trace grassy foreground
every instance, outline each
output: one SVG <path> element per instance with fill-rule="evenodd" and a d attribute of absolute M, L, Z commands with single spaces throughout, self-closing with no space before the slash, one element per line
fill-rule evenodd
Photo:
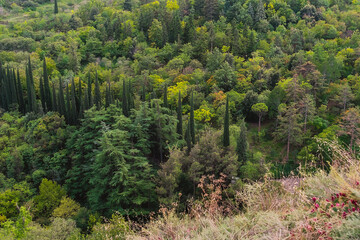
<path fill-rule="evenodd" d="M 174 210 L 168 209 L 162 209 L 162 217 L 153 220 L 145 226 L 126 234 L 122 236 L 127 239 L 360 239 L 360 216 L 359 212 L 360 190 L 359 183 L 360 179 L 359 162 L 351 157 L 351 155 L 341 148 L 333 147 L 334 159 L 330 172 L 320 171 L 311 175 L 304 176 L 301 180 L 299 186 L 287 191 L 279 182 L 268 180 L 262 182 L 246 185 L 242 192 L 237 193 L 237 202 L 230 204 L 223 198 L 221 180 L 215 180 L 208 184 L 204 181 L 201 187 L 204 191 L 204 197 L 202 202 L 193 204 L 188 214 L 176 214 Z M 237 210 L 242 205 L 242 210 Z"/>

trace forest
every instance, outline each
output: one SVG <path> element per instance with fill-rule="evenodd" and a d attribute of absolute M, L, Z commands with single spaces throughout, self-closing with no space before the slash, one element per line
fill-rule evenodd
<path fill-rule="evenodd" d="M 360 234 L 360 210 L 357 204 L 360 199 L 360 153 L 360 2 L 355 0 L 61 0 L 0 0 L 0 239 L 356 239 Z M 300 182 L 299 188 L 288 190 L 288 181 Z"/>

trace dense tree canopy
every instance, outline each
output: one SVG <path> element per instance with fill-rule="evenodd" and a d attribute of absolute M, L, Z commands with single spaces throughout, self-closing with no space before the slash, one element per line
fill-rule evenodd
<path fill-rule="evenodd" d="M 102 216 L 117 218 L 115 212 L 136 219 L 158 209 L 161 204 L 169 205 L 178 199 L 182 209 L 186 209 L 187 199 L 200 197 L 199 183 L 202 176 L 211 175 L 224 178 L 224 184 L 233 189 L 245 182 L 261 179 L 265 176 L 282 177 L 297 171 L 298 165 L 328 168 L 323 159 L 329 162 L 329 153 L 317 144 L 319 140 L 337 142 L 358 158 L 359 151 L 360 109 L 360 33 L 359 1 L 249 0 L 197 0 L 193 1 L 177 0 L 161 1 L 101 0 L 82 1 L 58 0 L 0 0 L 0 223 L 10 227 L 19 222 L 19 236 L 24 236 L 29 221 L 55 226 L 63 224 L 69 230 L 80 226 L 83 233 L 89 233 Z M 25 219 L 21 226 L 19 216 Z"/>

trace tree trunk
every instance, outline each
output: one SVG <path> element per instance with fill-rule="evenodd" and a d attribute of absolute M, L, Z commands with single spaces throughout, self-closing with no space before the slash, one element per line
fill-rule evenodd
<path fill-rule="evenodd" d="M 290 144 L 290 132 L 288 133 L 287 148 L 287 153 L 286 160 L 288 163 L 289 158 Z"/>
<path fill-rule="evenodd" d="M 261 116 L 259 116 L 258 127 L 258 131 L 260 134 L 261 128 Z"/>
<path fill-rule="evenodd" d="M 307 122 L 308 112 L 307 107 L 305 112 L 304 127 L 304 133 L 306 133 L 307 127 Z"/>

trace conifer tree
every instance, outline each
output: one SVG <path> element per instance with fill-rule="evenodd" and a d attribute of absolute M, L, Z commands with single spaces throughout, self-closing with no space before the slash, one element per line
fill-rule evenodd
<path fill-rule="evenodd" d="M 230 144 L 230 136 L 229 129 L 230 125 L 229 112 L 229 103 L 228 96 L 226 102 L 226 107 L 224 121 L 224 126 L 223 141 L 223 145 L 224 147 L 228 147 Z"/>
<path fill-rule="evenodd" d="M 178 105 L 177 110 L 177 121 L 178 119 L 177 128 L 177 135 L 178 133 L 181 140 L 183 136 L 182 121 L 182 105 L 181 92 L 179 91 Z"/>
<path fill-rule="evenodd" d="M 31 112 L 32 111 L 32 107 L 31 102 L 32 104 L 31 95 L 32 97 L 31 92 L 31 83 L 29 75 L 28 67 L 26 65 L 25 73 L 26 71 L 26 79 L 27 95 L 27 105 L 26 110 L 27 112 Z M 6 103 L 5 101 L 5 105 L 6 107 Z M 5 100 L 6 102 L 6 97 Z"/>
<path fill-rule="evenodd" d="M 43 65 L 43 74 L 44 86 L 43 84 L 44 90 L 44 94 L 46 105 L 46 111 L 50 111 L 54 110 L 52 108 L 51 94 L 50 87 L 47 70 L 46 61 L 44 56 Z"/>
<path fill-rule="evenodd" d="M 185 135 L 185 139 L 187 144 L 187 155 L 189 155 L 191 151 L 192 145 L 191 128 L 190 121 L 188 121 L 187 127 Z"/>
<path fill-rule="evenodd" d="M 194 106 L 193 91 L 192 91 L 191 95 L 190 108 L 191 106 L 190 111 L 190 128 L 191 140 L 194 145 L 195 143 L 195 129 L 194 112 Z"/>
<path fill-rule="evenodd" d="M 71 105 L 70 96 L 69 87 L 67 83 L 66 88 L 66 108 L 65 117 L 68 124 L 72 123 L 71 122 Z"/>
<path fill-rule="evenodd" d="M 95 87 L 95 93 L 94 102 L 98 110 L 101 108 L 101 101 L 100 88 L 98 80 L 98 75 L 96 71 Z"/>
<path fill-rule="evenodd" d="M 54 82 L 52 85 L 52 103 L 53 111 L 55 111 L 59 112 L 58 105 L 57 106 L 56 92 Z"/>
<path fill-rule="evenodd" d="M 0 107 L 5 108 L 3 109 L 7 110 L 6 91 L 6 88 L 4 78 L 4 73 L 2 68 L 2 64 L 0 62 Z"/>
<path fill-rule="evenodd" d="M 108 82 L 108 86 L 106 86 L 106 90 L 105 101 L 105 106 L 106 108 L 109 107 L 110 103 L 111 96 L 110 95 L 110 82 Z"/>
<path fill-rule="evenodd" d="M 128 88 L 127 94 L 128 100 L 128 110 L 130 115 L 130 111 L 133 107 L 134 109 L 134 104 L 132 92 L 132 85 L 130 80 L 129 79 Z"/>
<path fill-rule="evenodd" d="M 78 115 L 77 111 L 76 102 L 76 94 L 74 78 L 72 79 L 71 90 L 71 120 L 72 124 L 76 124 L 77 122 Z"/>
<path fill-rule="evenodd" d="M 167 93 L 167 85 L 165 85 L 164 90 L 164 101 L 163 99 L 164 103 L 164 107 L 167 108 L 168 108 L 168 104 Z"/>
<path fill-rule="evenodd" d="M 12 103 L 18 103 L 17 97 L 16 84 L 16 78 L 14 70 L 11 70 L 9 76 L 10 86 L 12 94 L 11 99 Z"/>
<path fill-rule="evenodd" d="M 36 112 L 37 110 L 36 97 L 34 84 L 32 70 L 31 63 L 31 59 L 29 58 L 28 62 L 27 73 L 27 77 L 28 101 L 28 111 L 31 112 Z"/>
<path fill-rule="evenodd" d="M 79 119 L 82 118 L 83 114 L 83 105 L 82 90 L 82 86 L 80 78 L 78 84 L 78 89 L 77 108 L 79 110 L 78 113 L 78 117 Z"/>
<path fill-rule="evenodd" d="M 61 77 L 59 79 L 59 92 L 58 90 L 59 98 L 58 96 L 59 102 L 59 113 L 64 116 L 66 117 L 66 113 L 65 100 L 64 96 L 63 85 Z"/>
<path fill-rule="evenodd" d="M 145 102 L 146 100 L 146 94 L 145 83 L 143 83 L 141 95 L 141 100 Z"/>
<path fill-rule="evenodd" d="M 17 87 L 19 107 L 20 112 L 24 114 L 25 112 L 25 104 L 23 96 L 23 91 L 20 79 L 19 69 L 17 69 Z"/>
<path fill-rule="evenodd" d="M 124 79 L 123 84 L 122 100 L 122 106 L 123 114 L 128 117 L 129 115 L 128 102 L 128 98 L 126 88 L 126 83 Z"/>
<path fill-rule="evenodd" d="M 125 0 L 123 5 L 123 9 L 127 11 L 131 11 L 132 7 L 131 0 Z"/>
<path fill-rule="evenodd" d="M 87 97 L 88 95 L 88 108 L 89 108 L 93 106 L 92 99 L 92 91 L 91 78 L 90 71 L 88 74 L 88 86 L 87 93 L 88 91 Z"/>
<path fill-rule="evenodd" d="M 42 77 L 41 76 L 39 81 L 40 83 L 39 89 L 40 87 L 40 98 L 43 110 L 44 111 L 46 111 L 46 103 L 45 99 L 44 86 Z"/>
<path fill-rule="evenodd" d="M 83 108 L 84 110 L 88 110 L 90 106 L 89 103 L 88 91 L 85 91 L 84 94 L 83 104 Z"/>
<path fill-rule="evenodd" d="M 58 5 L 57 0 L 55 0 L 54 3 L 54 14 L 58 14 Z"/>

